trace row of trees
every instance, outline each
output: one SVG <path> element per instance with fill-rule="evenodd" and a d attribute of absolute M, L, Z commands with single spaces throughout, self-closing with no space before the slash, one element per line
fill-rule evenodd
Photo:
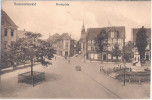
<path fill-rule="evenodd" d="M 9 66 L 9 65 L 15 67 L 16 67 L 16 64 L 21 63 L 25 65 L 26 60 L 27 61 L 30 62 L 31 66 L 31 74 L 33 71 L 33 64 L 35 59 L 39 61 L 44 65 L 51 64 L 47 61 L 45 61 L 46 58 L 50 60 L 54 57 L 53 55 L 55 52 L 51 45 L 47 42 L 39 38 L 42 36 L 42 35 L 38 33 L 27 32 L 26 34 L 25 32 L 25 37 L 21 38 L 19 38 L 16 42 L 12 42 L 12 44 L 11 44 L 6 52 L 2 52 L 2 67 Z"/>

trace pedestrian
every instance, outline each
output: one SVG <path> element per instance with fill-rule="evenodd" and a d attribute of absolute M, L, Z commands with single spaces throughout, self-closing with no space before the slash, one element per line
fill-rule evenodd
<path fill-rule="evenodd" d="M 56 61 L 56 56 L 55 59 Z"/>
<path fill-rule="evenodd" d="M 70 63 L 70 59 L 69 58 L 68 63 Z"/>

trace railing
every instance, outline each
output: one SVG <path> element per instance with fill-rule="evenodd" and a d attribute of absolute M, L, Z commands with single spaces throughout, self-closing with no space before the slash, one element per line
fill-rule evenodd
<path fill-rule="evenodd" d="M 20 74 L 18 74 L 18 83 L 23 83 L 30 84 L 34 86 L 36 84 L 40 82 L 45 81 L 45 72 L 37 72 L 33 71 L 33 75 L 32 76 L 31 72 L 27 72 Z"/>

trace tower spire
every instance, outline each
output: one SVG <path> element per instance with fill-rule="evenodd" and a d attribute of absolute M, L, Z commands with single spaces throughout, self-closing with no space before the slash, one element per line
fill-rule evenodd
<path fill-rule="evenodd" d="M 81 32 L 85 32 L 84 20 L 83 19 L 83 23 Z"/>

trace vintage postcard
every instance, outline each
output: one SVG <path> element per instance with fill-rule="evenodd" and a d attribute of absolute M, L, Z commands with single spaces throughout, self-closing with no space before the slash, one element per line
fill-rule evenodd
<path fill-rule="evenodd" d="M 90 0 L 86 1 L 82 0 L 78 0 L 74 1 L 70 0 L 56 0 L 52 1 L 44 0 L 27 0 L 1 0 L 1 60 L 0 73 L 0 98 L 3 99 L 150 99 L 151 69 L 151 1 L 124 1 L 118 0 L 110 1 L 112 0 L 107 1 L 99 0 L 100 1 Z"/>

